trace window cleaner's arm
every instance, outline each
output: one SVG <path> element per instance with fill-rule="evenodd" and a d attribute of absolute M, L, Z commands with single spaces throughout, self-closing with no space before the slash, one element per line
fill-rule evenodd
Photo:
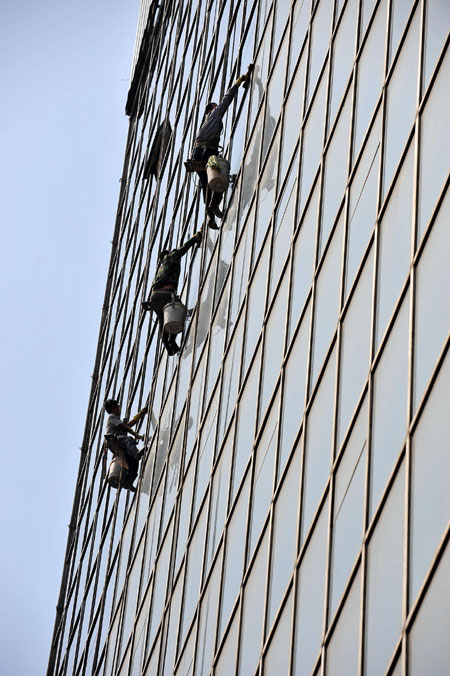
<path fill-rule="evenodd" d="M 202 235 L 200 231 L 198 231 L 189 239 L 178 249 L 176 251 L 177 257 L 180 258 L 186 254 L 190 248 L 195 245 L 199 246 L 202 240 Z"/>
<path fill-rule="evenodd" d="M 144 435 L 141 435 L 134 430 L 130 426 L 129 424 L 122 422 L 121 424 L 117 426 L 118 429 L 131 435 L 140 440 L 144 440 Z"/>
<path fill-rule="evenodd" d="M 235 96 L 240 85 L 242 84 L 246 90 L 250 81 L 250 75 L 253 68 L 253 64 L 250 64 L 246 73 L 238 77 L 232 86 L 227 91 L 213 113 L 219 117 L 222 118 L 228 108 L 232 102 Z"/>
<path fill-rule="evenodd" d="M 148 410 L 148 406 L 146 405 L 130 420 L 127 423 L 130 427 L 135 425 L 146 415 Z"/>

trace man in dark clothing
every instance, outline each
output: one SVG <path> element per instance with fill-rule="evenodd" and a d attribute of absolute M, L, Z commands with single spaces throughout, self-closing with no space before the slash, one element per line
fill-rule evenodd
<path fill-rule="evenodd" d="M 153 310 L 156 314 L 158 319 L 162 341 L 169 355 L 171 356 L 177 353 L 180 348 L 176 342 L 175 336 L 164 331 L 164 324 L 163 309 L 165 305 L 171 302 L 172 296 L 176 295 L 181 269 L 181 265 L 180 260 L 192 246 L 200 244 L 202 239 L 201 232 L 197 232 L 194 236 L 185 242 L 180 248 L 171 251 L 167 250 L 162 250 L 159 255 L 157 271 L 151 288 L 151 292 L 149 300 L 141 304 L 144 310 Z"/>
<path fill-rule="evenodd" d="M 239 77 L 232 86 L 225 94 L 219 104 L 212 102 L 208 103 L 206 107 L 201 126 L 195 139 L 192 157 L 193 160 L 207 162 L 210 156 L 217 155 L 220 141 L 220 136 L 223 130 L 222 119 L 233 100 L 240 85 L 249 81 L 249 75 L 248 73 Z M 206 170 L 197 171 L 202 187 L 203 196 L 209 218 L 208 226 L 213 229 L 218 229 L 214 217 L 222 218 L 223 214 L 219 206 L 223 196 L 223 193 L 216 193 L 209 190 Z"/>
<path fill-rule="evenodd" d="M 143 452 L 137 449 L 137 440 L 143 440 L 144 436 L 139 434 L 132 429 L 144 416 L 147 412 L 147 405 L 128 422 L 121 420 L 120 415 L 121 411 L 121 407 L 118 401 L 113 399 L 108 399 L 105 403 L 105 410 L 109 414 L 107 419 L 105 433 L 106 440 L 113 438 L 117 441 L 124 455 L 124 458 L 128 466 L 127 484 L 124 487 L 134 492 L 136 490 L 133 484 L 138 472 L 139 460 L 141 459 Z"/>

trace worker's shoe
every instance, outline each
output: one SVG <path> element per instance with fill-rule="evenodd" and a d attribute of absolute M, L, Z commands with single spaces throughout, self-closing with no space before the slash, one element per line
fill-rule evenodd
<path fill-rule="evenodd" d="M 209 229 L 218 230 L 220 229 L 215 220 L 214 217 L 210 217 L 207 224 Z"/>
<path fill-rule="evenodd" d="M 218 206 L 213 203 L 211 203 L 209 209 L 209 211 L 217 217 L 221 219 L 223 218 L 224 214 L 220 209 Z"/>
<path fill-rule="evenodd" d="M 167 351 L 170 357 L 171 356 L 172 356 L 179 352 L 180 348 L 176 342 L 175 341 L 171 341 L 167 346 Z"/>
<path fill-rule="evenodd" d="M 141 305 L 142 309 L 146 311 L 150 311 L 151 310 L 150 303 L 149 301 L 145 301 L 141 303 Z"/>

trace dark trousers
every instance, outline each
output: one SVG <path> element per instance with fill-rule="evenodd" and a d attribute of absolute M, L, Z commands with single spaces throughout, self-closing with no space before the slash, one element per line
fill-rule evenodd
<path fill-rule="evenodd" d="M 165 305 L 171 302 L 172 298 L 172 294 L 176 294 L 175 289 L 173 291 L 169 289 L 160 289 L 152 291 L 148 304 L 150 309 L 155 312 L 158 320 L 160 333 L 163 344 L 167 351 L 171 354 L 174 346 L 178 347 L 175 336 L 164 331 L 164 318 L 163 309 Z"/>
<path fill-rule="evenodd" d="M 215 206 L 219 206 L 223 197 L 223 193 L 215 193 L 208 188 L 208 182 L 206 170 L 196 172 L 199 177 L 202 186 L 203 198 L 208 214 L 210 213 L 208 208 L 210 204 L 214 204 Z M 194 149 L 192 157 L 193 160 L 206 162 L 210 156 L 219 154 L 217 148 L 208 148 L 198 147 Z"/>

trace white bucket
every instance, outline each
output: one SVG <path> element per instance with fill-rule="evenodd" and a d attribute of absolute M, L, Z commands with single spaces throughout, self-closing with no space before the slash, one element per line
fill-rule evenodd
<path fill-rule="evenodd" d="M 175 335 L 181 333 L 183 330 L 187 311 L 186 308 L 182 302 L 178 300 L 175 300 L 165 305 L 163 310 L 164 316 L 164 331 L 170 334 Z"/>
<path fill-rule="evenodd" d="M 208 186 L 213 192 L 222 193 L 229 187 L 230 165 L 228 160 L 224 158 L 216 156 L 213 156 L 214 162 L 217 166 L 216 168 L 212 167 L 207 164 L 207 169 Z"/>

